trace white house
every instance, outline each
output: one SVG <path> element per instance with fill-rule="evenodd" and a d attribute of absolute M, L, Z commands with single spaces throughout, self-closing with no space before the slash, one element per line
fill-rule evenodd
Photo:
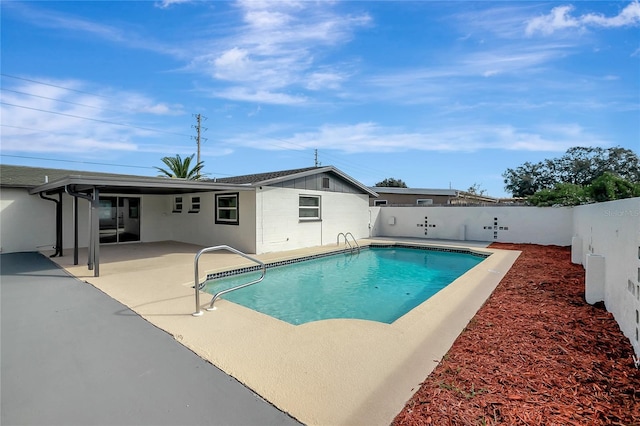
<path fill-rule="evenodd" d="M 100 245 L 173 240 L 207 246 L 226 244 L 247 253 L 263 253 L 330 244 L 336 241 L 338 233 L 351 232 L 356 239 L 376 236 L 572 245 L 572 260 L 586 267 L 586 298 L 591 303 L 602 301 L 613 314 L 640 358 L 640 198 L 635 198 L 568 208 L 506 207 L 369 207 L 369 199 L 378 195 L 376 191 L 365 186 L 333 167 L 316 167 L 220 179 L 216 181 L 197 181 L 0 165 L 0 252 L 30 251 L 55 247 L 56 254 L 73 248 L 77 264 L 77 247 L 89 247 L 89 264 L 98 276 Z"/>
<path fill-rule="evenodd" d="M 314 167 L 213 180 L 193 181 L 155 177 L 147 177 L 6 165 L 0 165 L 0 247 L 2 252 L 31 251 L 53 246 L 58 251 L 88 246 L 90 252 L 99 253 L 99 245 L 172 240 L 206 246 L 225 244 L 247 253 L 261 253 L 321 245 L 335 241 L 339 232 L 351 232 L 357 239 L 370 236 L 369 213 L 369 198 L 378 194 L 332 166 Z"/>

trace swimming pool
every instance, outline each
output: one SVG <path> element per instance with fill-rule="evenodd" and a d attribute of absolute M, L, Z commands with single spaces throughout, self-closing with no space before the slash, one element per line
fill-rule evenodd
<path fill-rule="evenodd" d="M 486 256 L 470 252 L 433 250 L 425 247 L 372 247 L 353 254 L 341 253 L 290 264 L 285 266 L 270 267 L 263 282 L 223 295 L 224 299 L 295 325 L 332 318 L 354 318 L 381 322 L 390 324 L 438 292 L 470 269 L 482 262 Z M 257 278 L 258 272 L 235 275 L 226 278 L 209 280 L 202 290 L 211 294 Z"/>

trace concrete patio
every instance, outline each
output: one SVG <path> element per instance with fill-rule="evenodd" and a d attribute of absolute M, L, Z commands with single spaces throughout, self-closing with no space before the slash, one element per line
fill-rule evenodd
<path fill-rule="evenodd" d="M 247 388 L 177 342 L 169 335 L 143 319 L 134 312 L 96 288 L 76 280 L 40 253 L 14 253 L 0 255 L 2 279 L 1 284 L 1 408 L 0 425 L 199 425 L 214 424 L 237 425 L 297 425 L 296 421 L 264 401 Z"/>
<path fill-rule="evenodd" d="M 327 320 L 295 326 L 223 300 L 216 302 L 217 310 L 194 318 L 193 257 L 201 247 L 173 242 L 101 246 L 100 278 L 85 266 L 86 252 L 80 252 L 80 265 L 73 266 L 71 251 L 66 251 L 64 257 L 53 259 L 72 275 L 91 284 L 122 303 L 206 360 L 237 379 L 280 409 L 306 424 L 388 424 L 425 377 L 429 374 L 517 258 L 519 252 L 485 249 L 482 244 L 463 243 L 478 250 L 494 253 L 491 257 L 432 298 L 390 325 L 360 320 Z M 247 261 L 239 256 L 222 251 L 201 257 L 200 274 L 247 265 Z M 264 262 L 300 257 L 308 254 L 336 250 L 336 245 L 257 256 Z M 447 242 L 412 240 L 411 244 L 425 244 L 447 246 Z M 211 297 L 201 294 L 201 306 L 207 304 Z M 455 247 L 460 243 L 448 242 Z"/>

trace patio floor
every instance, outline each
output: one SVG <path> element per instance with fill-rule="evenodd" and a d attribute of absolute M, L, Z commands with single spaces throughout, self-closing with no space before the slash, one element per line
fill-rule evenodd
<path fill-rule="evenodd" d="M 143 319 L 128 308 L 97 289 L 70 276 L 43 255 L 32 252 L 1 254 L 1 333 L 0 380 L 1 394 L 0 425 L 199 425 L 214 424 L 237 425 L 295 425 L 300 424 L 263 400 L 241 384 L 175 341 L 172 337 Z"/>
<path fill-rule="evenodd" d="M 224 300 L 216 302 L 217 310 L 194 318 L 193 262 L 195 253 L 202 247 L 174 242 L 114 245 L 101 247 L 100 278 L 86 268 L 86 250 L 80 253 L 80 265 L 73 266 L 71 251 L 65 251 L 65 256 L 53 259 L 72 275 L 90 283 L 125 305 L 153 324 L 169 333 L 179 342 L 241 382 L 265 399 L 303 423 L 323 425 L 389 424 L 447 351 L 453 342 L 514 262 L 520 252 L 479 248 L 487 244 L 415 240 L 410 240 L 414 244 L 468 246 L 494 253 L 487 260 L 427 301 L 392 324 L 358 320 L 328 320 L 294 326 Z M 214 271 L 249 265 L 241 256 L 225 252 L 204 254 L 200 261 L 201 276 Z M 263 261 L 268 262 L 335 250 L 336 245 L 256 256 Z M 211 298 L 201 294 L 201 303 L 204 307 Z"/>

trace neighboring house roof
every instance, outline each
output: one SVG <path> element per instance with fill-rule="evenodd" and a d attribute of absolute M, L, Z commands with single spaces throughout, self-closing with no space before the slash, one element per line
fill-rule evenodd
<path fill-rule="evenodd" d="M 429 196 L 447 196 L 464 199 L 471 199 L 482 202 L 495 203 L 500 202 L 497 198 L 485 195 L 475 194 L 465 191 L 454 189 L 441 189 L 419 188 L 380 187 L 372 187 L 371 189 L 378 193 L 379 195 L 390 194 L 406 195 Z"/>
<path fill-rule="evenodd" d="M 368 194 L 373 197 L 379 196 L 375 191 L 349 176 L 333 166 L 323 166 L 321 167 L 312 167 L 271 172 L 225 178 L 215 179 L 215 182 L 224 183 L 230 183 L 257 186 L 267 186 L 279 183 L 312 175 L 324 173 L 330 173 L 338 176 L 358 188 L 364 193 Z"/>
<path fill-rule="evenodd" d="M 414 195 L 429 195 L 452 196 L 457 196 L 461 191 L 453 189 L 439 189 L 417 188 L 384 187 L 371 187 L 371 189 L 379 194 L 391 194 Z"/>

